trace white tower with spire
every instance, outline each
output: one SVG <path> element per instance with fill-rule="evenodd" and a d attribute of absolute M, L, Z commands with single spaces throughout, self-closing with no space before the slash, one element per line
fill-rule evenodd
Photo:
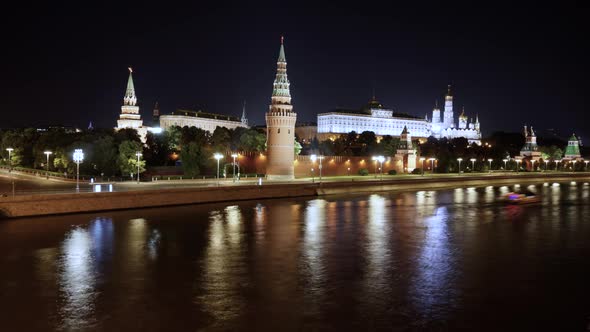
<path fill-rule="evenodd" d="M 248 126 L 248 120 L 246 116 L 246 101 L 244 101 L 243 106 L 242 114 L 241 119 L 241 123 L 245 125 L 246 126 Z"/>
<path fill-rule="evenodd" d="M 265 117 L 267 126 L 267 152 L 268 156 L 266 173 L 268 179 L 275 180 L 292 180 L 294 177 L 294 155 L 295 125 L 297 114 L 292 110 L 290 90 L 290 84 L 287 77 L 286 65 L 287 65 L 284 48 L 284 40 L 282 36 L 278 60 L 277 61 L 277 73 L 273 85 L 273 91 L 271 99 L 271 104 Z"/>
<path fill-rule="evenodd" d="M 114 129 L 118 130 L 128 128 L 136 129 L 141 139 L 145 142 L 145 137 L 147 133 L 147 128 L 143 127 L 143 122 L 139 113 L 139 108 L 137 105 L 137 97 L 135 92 L 133 79 L 132 74 L 132 69 L 133 68 L 129 67 L 129 76 L 123 104 L 121 107 L 121 113 L 119 118 L 117 121 L 117 127 Z"/>
<path fill-rule="evenodd" d="M 448 89 L 447 93 L 445 97 L 444 115 L 443 128 L 445 129 L 450 128 L 454 128 L 453 102 L 453 97 L 451 94 L 451 85 L 448 85 Z"/>

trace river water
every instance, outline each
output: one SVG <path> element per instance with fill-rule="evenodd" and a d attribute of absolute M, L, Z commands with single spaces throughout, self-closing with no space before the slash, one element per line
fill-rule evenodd
<path fill-rule="evenodd" d="M 525 331 L 531 330 L 586 331 L 590 322 L 590 186 L 579 183 L 539 184 L 528 188 L 542 196 L 542 204 L 511 207 L 495 201 L 497 197 L 515 187 L 494 187 L 301 199 L 288 199 L 125 211 L 0 221 L 0 331 L 98 330 L 105 331 L 218 331 L 430 330 Z"/>

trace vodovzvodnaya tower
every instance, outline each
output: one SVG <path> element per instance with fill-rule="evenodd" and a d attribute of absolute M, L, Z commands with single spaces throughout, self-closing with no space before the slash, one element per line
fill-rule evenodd
<path fill-rule="evenodd" d="M 266 114 L 267 136 L 267 156 L 268 154 L 266 174 L 268 179 L 273 180 L 292 180 L 294 177 L 294 142 L 295 126 L 297 114 L 292 110 L 290 90 L 289 88 L 290 84 L 287 77 L 286 66 L 287 65 L 284 48 L 283 37 L 281 37 L 281 42 L 279 56 L 277 62 L 277 73 L 273 85 L 273 89 L 271 103 L 269 110 Z"/>

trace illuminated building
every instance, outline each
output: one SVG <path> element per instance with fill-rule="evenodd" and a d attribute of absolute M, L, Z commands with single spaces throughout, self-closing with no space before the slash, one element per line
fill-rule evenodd
<path fill-rule="evenodd" d="M 456 126 L 454 121 L 453 104 L 453 97 L 450 92 L 450 85 L 445 100 L 444 114 L 441 120 L 441 112 L 437 104 L 433 110 L 432 119 L 429 121 L 427 116 L 423 118 L 403 113 L 396 112 L 392 109 L 386 108 L 373 97 L 366 106 L 359 110 L 336 110 L 331 112 L 318 114 L 317 118 L 318 122 L 317 132 L 319 140 L 334 139 L 341 135 L 354 131 L 358 133 L 365 131 L 371 131 L 381 137 L 387 135 L 399 137 L 404 128 L 413 133 L 414 138 L 425 139 L 432 136 L 438 139 L 445 138 L 450 139 L 464 137 L 471 143 L 481 144 L 481 136 L 480 125 L 477 115 L 474 122 L 469 123 L 468 118 L 463 111 Z"/>
<path fill-rule="evenodd" d="M 579 140 L 574 133 L 572 135 L 568 141 L 568 144 L 565 151 L 564 158 L 564 159 L 569 160 L 575 160 L 582 159 L 579 146 Z"/>

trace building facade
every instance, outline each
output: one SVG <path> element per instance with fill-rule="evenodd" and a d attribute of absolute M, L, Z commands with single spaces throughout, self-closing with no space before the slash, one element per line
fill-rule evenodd
<path fill-rule="evenodd" d="M 267 147 L 268 163 L 266 171 L 267 178 L 271 180 L 292 180 L 294 177 L 294 147 L 296 114 L 291 103 L 290 86 L 287 76 L 286 65 L 287 65 L 284 48 L 283 37 L 281 37 L 281 42 L 278 60 L 277 61 L 277 71 L 273 86 L 273 90 L 269 110 L 265 116 L 267 128 Z"/>
<path fill-rule="evenodd" d="M 247 119 L 245 119 L 245 107 L 242 115 L 242 119 L 232 116 L 210 113 L 200 111 L 180 110 L 175 111 L 170 114 L 160 115 L 159 117 L 160 127 L 162 130 L 166 130 L 173 126 L 186 127 L 196 127 L 211 133 L 218 127 L 224 127 L 230 129 L 234 129 L 239 127 L 248 128 Z"/>
<path fill-rule="evenodd" d="M 393 110 L 386 108 L 374 98 L 368 104 L 360 110 L 338 110 L 317 115 L 317 131 L 319 140 L 334 139 L 339 136 L 354 131 L 358 133 L 365 131 L 372 131 L 378 136 L 389 135 L 395 137 L 399 137 L 404 128 L 413 133 L 414 138 L 423 139 L 432 136 L 438 139 L 445 138 L 450 139 L 464 137 L 471 143 L 481 144 L 481 133 L 479 120 L 477 115 L 471 122 L 464 112 L 458 118 L 458 124 L 455 124 L 453 106 L 453 98 L 449 88 L 445 100 L 444 114 L 436 104 L 430 122 L 427 116 L 423 118 L 401 113 L 397 113 Z"/>
<path fill-rule="evenodd" d="M 400 141 L 394 159 L 394 169 L 399 173 L 410 173 L 416 168 L 418 156 L 416 149 L 413 145 L 412 141 L 412 137 L 410 133 L 405 126 L 400 135 Z"/>

